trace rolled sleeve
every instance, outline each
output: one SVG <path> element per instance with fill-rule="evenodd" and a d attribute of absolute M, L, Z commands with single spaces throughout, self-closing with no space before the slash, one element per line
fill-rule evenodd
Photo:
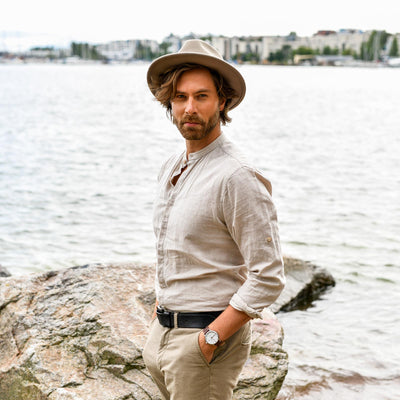
<path fill-rule="evenodd" d="M 276 210 L 270 194 L 271 187 L 269 181 L 262 176 L 258 171 L 247 167 L 242 167 L 228 178 L 222 203 L 225 223 L 233 239 L 236 243 L 244 260 L 248 275 L 244 283 L 232 297 L 229 304 L 236 309 L 244 312 L 253 318 L 261 317 L 262 310 L 273 303 L 282 291 L 285 283 L 284 271 L 279 236 Z"/>

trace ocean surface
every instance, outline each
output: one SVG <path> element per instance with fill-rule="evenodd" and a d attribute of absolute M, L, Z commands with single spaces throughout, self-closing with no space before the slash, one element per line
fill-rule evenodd
<path fill-rule="evenodd" d="M 329 270 L 338 283 L 308 310 L 277 314 L 285 330 L 284 348 L 289 352 L 290 369 L 278 399 L 324 399 L 400 400 L 400 69 L 241 66 L 240 70 L 246 78 L 248 91 L 243 104 L 231 113 L 234 122 L 223 130 L 272 181 L 274 198 L 278 211 L 283 250 L 286 255 L 310 261 Z M 156 177 L 162 161 L 172 153 L 184 148 L 183 140 L 148 91 L 145 80 L 147 65 L 0 65 L 0 263 L 15 276 L 94 262 L 154 262 L 154 240 L 151 223 Z"/>

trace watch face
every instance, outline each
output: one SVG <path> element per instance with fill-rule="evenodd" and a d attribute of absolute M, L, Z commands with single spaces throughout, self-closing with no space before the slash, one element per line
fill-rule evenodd
<path fill-rule="evenodd" d="M 210 330 L 205 334 L 206 343 L 213 345 L 214 345 L 219 341 L 219 337 L 217 332 L 212 330 Z"/>

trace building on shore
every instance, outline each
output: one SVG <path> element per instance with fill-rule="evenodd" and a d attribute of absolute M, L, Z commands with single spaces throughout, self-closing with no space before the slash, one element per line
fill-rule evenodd
<path fill-rule="evenodd" d="M 296 50 L 300 48 L 309 48 L 316 52 L 323 53 L 325 48 L 336 49 L 340 54 L 345 50 L 350 50 L 357 54 L 360 50 L 362 43 L 367 41 L 371 32 L 363 32 L 359 30 L 343 29 L 337 32 L 333 31 L 320 31 L 311 37 L 302 37 L 298 36 L 293 32 L 287 36 L 271 36 L 234 38 L 224 37 L 212 37 L 211 42 L 227 60 L 234 60 L 240 55 L 251 53 L 258 62 L 265 62 L 271 54 L 279 51 L 286 47 L 290 47 L 291 50 Z"/>
<path fill-rule="evenodd" d="M 113 41 L 106 43 L 96 45 L 96 51 L 108 60 L 119 61 L 149 60 L 158 55 L 159 51 L 159 44 L 153 40 L 120 40 L 118 41 Z"/>

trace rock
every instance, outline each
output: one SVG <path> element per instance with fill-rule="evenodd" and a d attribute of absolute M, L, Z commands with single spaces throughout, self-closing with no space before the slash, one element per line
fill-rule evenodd
<path fill-rule="evenodd" d="M 8 270 L 4 267 L 3 268 L 0 264 L 0 278 L 3 277 L 10 277 L 11 275 Z"/>
<path fill-rule="evenodd" d="M 313 301 L 317 300 L 325 291 L 331 287 L 335 286 L 335 281 L 333 277 L 329 272 L 306 261 L 285 257 L 284 260 L 285 266 L 286 286 L 279 297 L 274 304 L 268 308 L 275 313 L 279 311 L 292 311 L 298 309 L 304 310 L 311 306 Z"/>
<path fill-rule="evenodd" d="M 240 376 L 238 384 L 234 392 L 233 400 L 251 400 L 256 399 L 271 400 L 275 399 L 282 385 L 288 370 L 288 354 L 282 349 L 283 335 L 283 330 L 275 315 L 270 310 L 263 310 L 263 319 L 259 319 L 252 321 L 252 346 L 250 358 L 247 361 Z"/>
<path fill-rule="evenodd" d="M 116 265 L 94 264 L 25 277 L 13 277 L 0 280 L 0 400 L 115 400 L 130 399 L 142 400 L 161 399 L 145 367 L 141 354 L 147 334 L 149 318 L 155 299 L 153 288 L 154 267 L 131 265 Z M 283 331 L 275 316 L 271 312 L 265 311 L 264 320 L 253 321 L 253 350 L 242 373 L 233 399 L 274 399 L 281 386 L 288 369 L 287 353 L 282 349 Z"/>

